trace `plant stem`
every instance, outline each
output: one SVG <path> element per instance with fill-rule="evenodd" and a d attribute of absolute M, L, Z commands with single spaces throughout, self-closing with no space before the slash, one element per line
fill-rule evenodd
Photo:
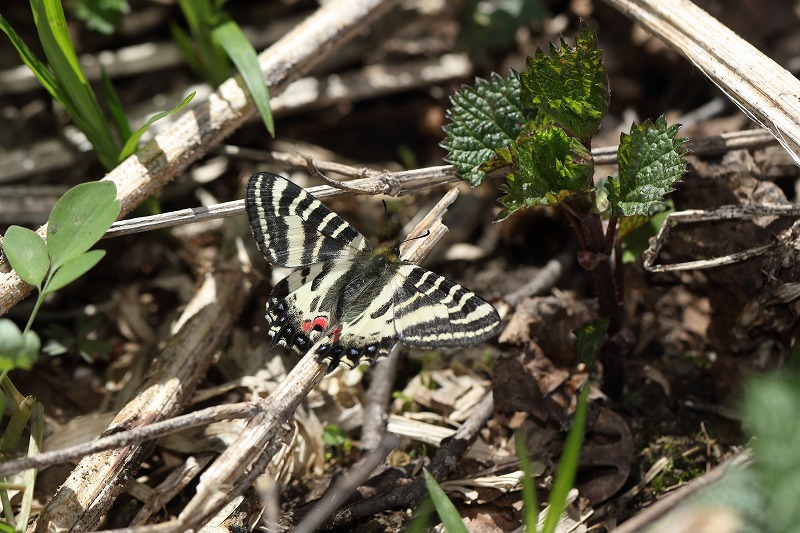
<path fill-rule="evenodd" d="M 8 372 L 6 369 L 0 376 L 0 386 L 6 394 L 11 398 L 14 403 L 15 409 L 19 409 L 25 399 L 25 396 L 21 394 L 8 377 Z"/>
<path fill-rule="evenodd" d="M 584 250 L 596 256 L 597 260 L 591 271 L 598 301 L 600 314 L 609 320 L 608 336 L 610 340 L 620 332 L 622 324 L 621 319 L 621 302 L 615 276 L 615 270 L 612 266 L 613 236 L 616 229 L 616 222 L 614 218 L 609 224 L 608 233 L 603 230 L 602 220 L 599 215 L 587 211 L 574 204 L 565 209 L 578 234 L 583 237 L 581 241 Z M 607 341 L 599 353 L 599 358 L 603 365 L 604 376 L 603 391 L 615 400 L 621 398 L 624 384 L 624 355 L 617 343 Z M 571 202 L 564 202 L 565 207 Z"/>

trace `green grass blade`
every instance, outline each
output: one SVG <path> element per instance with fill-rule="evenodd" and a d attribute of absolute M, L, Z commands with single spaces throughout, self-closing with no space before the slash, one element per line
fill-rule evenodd
<path fill-rule="evenodd" d="M 31 70 L 41 84 L 55 100 L 64 105 L 62 101 L 63 95 L 62 90 L 53 74 L 47 66 L 39 60 L 2 15 L 0 15 L 0 29 L 6 34 L 22 60 Z"/>
<path fill-rule="evenodd" d="M 202 70 L 195 53 L 193 45 L 189 37 L 183 29 L 177 24 L 171 21 L 169 25 L 172 37 L 180 50 L 186 62 L 191 70 L 198 73 Z"/>
<path fill-rule="evenodd" d="M 104 115 L 94 93 L 80 68 L 77 56 L 69 36 L 62 6 L 60 0 L 31 0 L 34 19 L 43 49 L 50 65 L 63 90 L 64 96 L 62 104 L 79 127 L 87 136 L 92 144 L 99 159 L 106 168 L 114 168 L 119 146 L 112 136 Z"/>
<path fill-rule="evenodd" d="M 425 533 L 429 531 L 428 523 L 430 518 L 434 512 L 434 507 L 429 497 L 422 501 L 414 512 L 412 517 L 406 527 L 406 533 Z"/>
<path fill-rule="evenodd" d="M 41 452 L 43 439 L 44 427 L 44 405 L 37 401 L 32 410 L 31 423 L 31 434 L 29 438 L 28 457 L 32 457 L 37 455 Z M 31 511 L 34 493 L 34 486 L 37 474 L 37 469 L 30 469 L 23 472 L 22 478 L 25 489 L 20 506 L 20 511 L 17 517 L 17 524 L 27 524 Z"/>
<path fill-rule="evenodd" d="M 271 136 L 275 137 L 274 124 L 270 106 L 269 92 L 259 65 L 257 54 L 237 23 L 231 20 L 223 23 L 212 30 L 214 37 L 223 48 L 240 73 L 261 115 L 265 125 Z"/>
<path fill-rule="evenodd" d="M 553 533 L 564 510 L 569 492 L 573 486 L 576 475 L 583 438 L 587 409 L 589 386 L 587 381 L 581 392 L 571 428 L 568 434 L 554 483 L 550 494 L 549 503 L 550 508 L 547 514 L 546 520 L 542 529 L 543 533 Z"/>
<path fill-rule="evenodd" d="M 522 484 L 522 489 L 524 508 L 524 521 L 526 533 L 536 533 L 538 529 L 539 511 L 538 502 L 531 464 L 522 434 L 517 430 L 515 437 L 517 455 L 519 459 L 521 468 L 523 473 Z"/>
<path fill-rule="evenodd" d="M 219 4 L 212 4 L 210 0 L 177 0 L 186 21 L 193 43 L 189 47 L 194 61 L 196 73 L 216 87 L 227 78 L 230 65 L 225 52 L 215 41 L 213 34 L 213 30 L 225 16 Z"/>
<path fill-rule="evenodd" d="M 450 533 L 469 533 L 461 518 L 456 508 L 436 481 L 427 469 L 423 469 L 426 485 L 434 506 L 446 530 Z"/>
<path fill-rule="evenodd" d="M 192 100 L 196 93 L 192 92 L 179 104 L 171 110 L 159 113 L 153 116 L 142 126 L 129 136 L 118 156 L 118 162 L 122 161 L 128 157 L 136 151 L 138 145 L 138 141 L 150 125 L 159 120 L 174 114 L 181 110 L 182 108 Z"/>
<path fill-rule="evenodd" d="M 115 124 L 121 140 L 125 141 L 130 137 L 132 133 L 129 122 L 126 116 L 117 92 L 114 88 L 110 78 L 107 73 L 104 67 L 101 66 L 101 76 L 107 105 Z"/>

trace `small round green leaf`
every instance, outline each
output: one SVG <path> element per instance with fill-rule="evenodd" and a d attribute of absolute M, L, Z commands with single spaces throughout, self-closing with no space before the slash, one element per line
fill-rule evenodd
<path fill-rule="evenodd" d="M 23 281 L 35 286 L 41 291 L 41 284 L 47 274 L 50 264 L 46 245 L 43 239 L 35 232 L 29 229 L 17 226 L 9 226 L 3 241 L 3 249 L 11 265 Z"/>
<path fill-rule="evenodd" d="M 15 323 L 8 319 L 0 319 L 0 357 L 7 357 L 12 358 L 17 356 L 24 346 L 24 342 L 22 334 L 20 330 Z"/>
<path fill-rule="evenodd" d="M 44 288 L 43 294 L 47 294 L 56 291 L 75 280 L 92 268 L 105 256 L 105 250 L 92 250 L 71 259 L 57 270 Z"/>
<path fill-rule="evenodd" d="M 39 336 L 34 331 L 30 330 L 23 334 L 23 347 L 21 352 L 21 356 L 33 363 L 38 356 L 41 346 L 41 342 Z"/>
<path fill-rule="evenodd" d="M 120 211 L 120 203 L 116 198 L 116 187 L 111 181 L 99 181 L 77 185 L 65 193 L 55 205 L 48 220 L 47 239 L 47 247 L 53 268 L 57 268 L 86 252 L 101 238 L 118 216 Z"/>

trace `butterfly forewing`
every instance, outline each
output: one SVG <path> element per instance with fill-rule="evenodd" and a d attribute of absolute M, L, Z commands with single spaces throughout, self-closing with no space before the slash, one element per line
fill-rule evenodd
<path fill-rule="evenodd" d="M 345 259 L 353 257 L 358 250 L 370 249 L 370 245 L 358 231 L 306 191 L 289 180 L 267 173 L 256 173 L 249 179 L 245 195 L 245 204 L 252 231 L 260 250 L 271 264 L 284 267 L 298 267 L 333 259 Z"/>
<path fill-rule="evenodd" d="M 353 366 L 385 356 L 398 340 L 417 347 L 462 347 L 476 344 L 496 334 L 500 326 L 499 316 L 492 306 L 465 288 L 432 272 L 400 260 L 395 250 L 386 247 L 375 251 L 358 231 L 301 188 L 282 177 L 267 173 L 253 174 L 247 186 L 245 202 L 252 230 L 261 251 L 272 265 L 288 267 L 302 267 L 275 285 L 267 307 L 268 330 L 274 345 L 282 345 L 304 354 L 316 340 L 327 338 L 317 352 L 320 357 L 331 362 L 331 369 L 340 363 Z"/>
<path fill-rule="evenodd" d="M 394 323 L 399 339 L 411 346 L 430 348 L 447 347 L 462 347 L 475 345 L 495 335 L 500 329 L 500 320 L 496 311 L 490 304 L 462 286 L 430 271 L 412 264 L 403 263 L 399 268 L 393 281 L 395 285 L 393 293 L 394 307 Z"/>

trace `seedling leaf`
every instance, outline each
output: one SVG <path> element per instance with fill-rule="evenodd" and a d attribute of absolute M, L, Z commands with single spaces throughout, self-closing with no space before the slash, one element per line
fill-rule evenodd
<path fill-rule="evenodd" d="M 41 290 L 41 285 L 50 267 L 50 262 L 48 256 L 47 247 L 43 239 L 35 232 L 27 228 L 16 226 L 10 226 L 6 232 L 3 242 L 3 249 L 12 267 L 23 281 Z"/>
<path fill-rule="evenodd" d="M 121 162 L 135 152 L 138 146 L 138 142 L 141 137 L 153 123 L 166 117 L 173 115 L 179 111 L 194 98 L 196 92 L 193 92 L 184 99 L 184 100 L 171 110 L 162 112 L 152 116 L 147 120 L 145 124 L 131 134 L 127 139 L 118 157 L 118 162 Z"/>
<path fill-rule="evenodd" d="M 271 112 L 269 94 L 258 60 L 256 52 L 236 22 L 229 20 L 214 28 L 212 32 L 214 37 L 225 51 L 240 73 L 253 99 L 267 129 L 271 136 L 275 136 L 273 116 Z"/>
<path fill-rule="evenodd" d="M 120 203 L 116 198 L 116 187 L 111 181 L 99 181 L 80 184 L 67 191 L 58 201 L 50 214 L 47 231 L 47 247 L 51 262 L 51 268 L 56 269 L 84 253 L 98 241 L 116 219 L 120 211 Z"/>
<path fill-rule="evenodd" d="M 24 343 L 21 331 L 14 322 L 3 317 L 0 321 L 0 356 L 7 357 L 15 357 L 23 349 Z"/>
<path fill-rule="evenodd" d="M 615 211 L 625 216 L 641 215 L 650 216 L 663 204 L 666 194 L 672 191 L 674 183 L 678 181 L 685 170 L 685 162 L 682 156 L 687 152 L 681 147 L 685 139 L 676 137 L 680 125 L 668 126 L 665 117 L 661 116 L 654 123 L 649 120 L 632 126 L 630 134 L 621 134 L 618 152 L 619 178 L 609 180 L 609 198 Z"/>
<path fill-rule="evenodd" d="M 521 75 L 521 102 L 527 107 L 537 109 L 551 120 L 559 124 L 585 142 L 591 139 L 598 128 L 603 117 L 607 114 L 609 99 L 608 79 L 602 61 L 602 53 L 598 46 L 596 34 L 586 25 L 582 23 L 574 48 L 569 47 L 562 38 L 560 50 L 550 43 L 549 55 L 538 49 L 533 57 L 527 59 L 527 71 Z"/>
<path fill-rule="evenodd" d="M 578 192 L 587 191 L 590 187 L 593 168 L 590 154 L 576 138 L 569 136 L 560 128 L 552 126 L 535 130 L 527 137 L 523 137 L 509 149 L 514 171 L 509 175 L 503 189 L 507 194 L 500 200 L 504 207 L 497 219 L 502 220 L 521 208 L 547 204 L 556 205 L 565 198 Z"/>
<path fill-rule="evenodd" d="M 62 265 L 53 275 L 44 290 L 45 294 L 57 291 L 78 278 L 95 266 L 105 255 L 105 250 L 92 250 L 71 259 Z"/>
<path fill-rule="evenodd" d="M 38 354 L 40 346 L 40 342 L 38 336 L 32 331 L 22 333 L 15 323 L 8 319 L 0 319 L 0 370 L 10 370 L 15 368 L 30 369 Z"/>
<path fill-rule="evenodd" d="M 427 469 L 423 468 L 423 472 L 428 491 L 435 508 L 444 526 L 448 533 L 469 533 L 461 518 L 459 512 Z"/>
<path fill-rule="evenodd" d="M 449 151 L 445 160 L 457 166 L 459 175 L 473 186 L 479 185 L 485 177 L 485 168 L 478 168 L 484 163 L 494 159 L 496 150 L 510 146 L 522 131 L 524 124 L 535 118 L 535 111 L 523 109 L 520 100 L 520 81 L 518 72 L 512 71 L 505 77 L 494 74 L 487 80 L 477 79 L 474 87 L 465 86 L 451 97 L 452 106 L 446 114 L 451 123 L 445 126 L 446 138 L 440 145 Z"/>

